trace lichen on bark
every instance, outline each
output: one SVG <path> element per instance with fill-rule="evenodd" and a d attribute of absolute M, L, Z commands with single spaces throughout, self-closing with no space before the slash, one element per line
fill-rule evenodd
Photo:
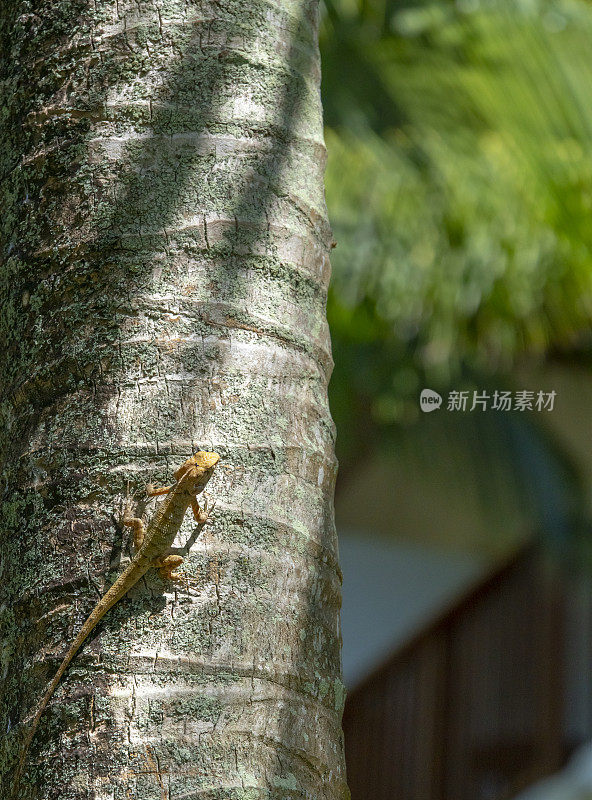
<path fill-rule="evenodd" d="M 310 798 L 331 800 L 347 797 L 340 724 L 343 701 L 339 649 L 340 580 L 332 508 L 335 462 L 326 388 L 332 364 L 325 314 L 330 236 L 323 196 L 324 151 L 319 93 L 316 1 L 232 2 L 185 0 L 5 0 L 0 11 L 0 164 L 2 212 L 0 219 L 0 444 L 3 498 L 0 513 L 0 796 L 7 796 L 23 727 L 77 629 L 130 553 L 118 510 L 128 482 L 137 491 L 148 481 L 170 481 L 172 470 L 196 447 L 215 448 L 232 470 L 219 470 L 210 487 L 217 500 L 216 513 L 198 538 L 188 518 L 177 543 L 187 554 L 188 587 L 173 587 L 152 574 L 113 609 L 74 661 L 43 718 L 28 759 L 21 795 L 38 800 L 228 798 L 239 800 Z"/>

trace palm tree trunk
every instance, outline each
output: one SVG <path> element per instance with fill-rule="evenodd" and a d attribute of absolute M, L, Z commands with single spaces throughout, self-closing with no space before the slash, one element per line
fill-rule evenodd
<path fill-rule="evenodd" d="M 0 796 L 7 797 L 23 729 L 85 617 L 130 557 L 128 535 L 121 526 L 120 505 L 128 485 L 137 492 L 149 481 L 171 481 L 172 471 L 196 448 L 216 449 L 231 469 L 218 471 L 209 488 L 218 505 L 201 534 L 188 517 L 176 544 L 186 552 L 187 585 L 175 587 L 151 573 L 111 611 L 76 657 L 43 717 L 28 756 L 22 798 L 297 800 L 347 798 L 340 721 L 344 695 L 340 675 L 338 611 L 341 591 L 331 499 L 336 467 L 326 389 L 332 363 L 324 310 L 330 241 L 322 184 L 324 153 L 319 92 L 316 0 L 238 3 L 215 0 L 5 0 L 0 11 L 0 165 L 2 213 L 0 220 L 0 443 L 3 501 L 0 513 Z"/>

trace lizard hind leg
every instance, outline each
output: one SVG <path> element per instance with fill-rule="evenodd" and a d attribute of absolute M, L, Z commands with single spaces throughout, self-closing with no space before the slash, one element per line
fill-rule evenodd
<path fill-rule="evenodd" d="M 153 562 L 153 566 L 158 569 L 162 578 L 166 580 L 180 581 L 184 580 L 184 575 L 174 571 L 183 563 L 183 557 L 176 555 L 169 555 L 158 558 Z"/>
<path fill-rule="evenodd" d="M 129 509 L 125 510 L 123 518 L 123 524 L 133 529 L 134 545 L 135 551 L 139 550 L 144 540 L 145 530 L 144 523 L 142 519 L 129 515 Z"/>
<path fill-rule="evenodd" d="M 129 481 L 127 487 L 126 499 L 121 520 L 123 525 L 133 528 L 134 543 L 134 547 L 137 551 L 141 546 L 144 540 L 145 528 L 143 520 L 132 515 L 132 502 L 135 495 L 135 491 L 130 498 L 129 489 Z"/>

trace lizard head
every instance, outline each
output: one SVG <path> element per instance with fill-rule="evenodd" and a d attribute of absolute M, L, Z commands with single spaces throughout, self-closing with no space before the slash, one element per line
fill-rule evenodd
<path fill-rule="evenodd" d="M 174 474 L 177 481 L 186 485 L 188 491 L 193 494 L 201 490 L 208 481 L 211 476 L 216 465 L 220 461 L 220 457 L 216 452 L 199 451 L 184 462 Z"/>

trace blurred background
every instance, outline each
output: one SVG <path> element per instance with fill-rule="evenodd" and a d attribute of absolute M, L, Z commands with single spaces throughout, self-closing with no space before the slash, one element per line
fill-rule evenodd
<path fill-rule="evenodd" d="M 333 279 L 328 308 L 336 364 L 330 388 L 340 465 L 335 507 L 344 580 L 342 621 L 344 672 L 349 695 L 344 717 L 348 774 L 353 800 L 581 800 L 592 798 L 592 243 L 592 0 L 324 0 L 322 33 L 323 97 L 328 153 L 327 200 L 337 246 L 332 255 Z M 419 403 L 423 388 L 439 393 L 443 403 L 427 414 Z"/>

